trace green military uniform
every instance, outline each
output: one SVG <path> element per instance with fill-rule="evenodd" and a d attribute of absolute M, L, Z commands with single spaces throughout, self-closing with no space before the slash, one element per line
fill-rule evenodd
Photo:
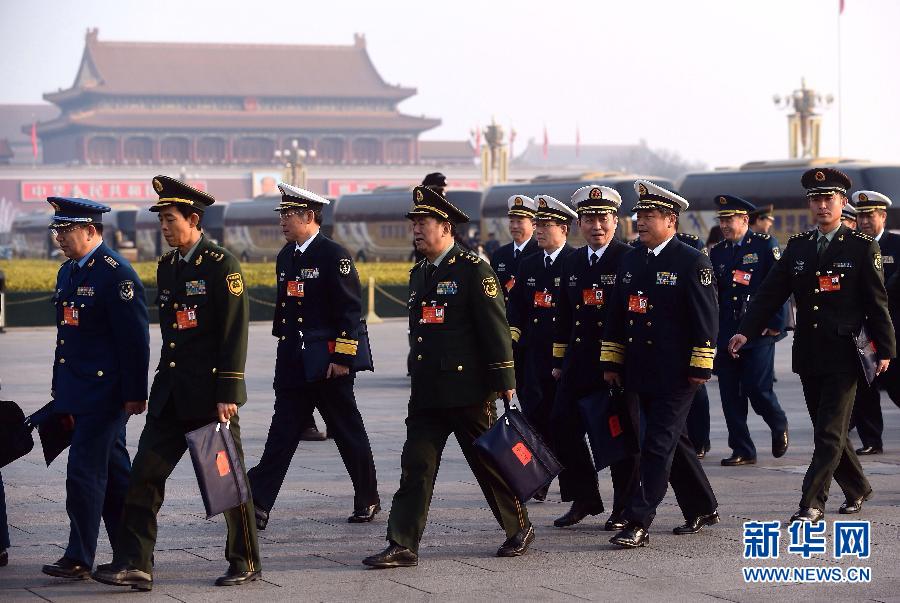
<path fill-rule="evenodd" d="M 472 443 L 496 421 L 495 401 L 498 392 L 515 388 L 511 341 L 501 289 L 495 274 L 489 264 L 453 244 L 435 267 L 426 260 L 417 264 L 411 271 L 408 307 L 411 339 L 411 391 L 406 439 L 401 458 L 401 482 L 392 502 L 387 535 L 389 540 L 416 552 L 424 529 L 443 449 L 449 436 L 454 435 L 496 519 L 510 537 L 530 527 L 526 509 L 510 490 L 500 475 L 484 463 Z M 408 215 L 438 215 L 447 220 L 446 200 L 423 198 L 431 192 L 421 187 L 416 189 L 416 207 Z"/>
<path fill-rule="evenodd" d="M 217 420 L 217 403 L 233 403 L 241 406 L 247 399 L 244 372 L 248 341 L 249 306 L 239 263 L 232 254 L 203 235 L 186 259 L 176 249 L 161 257 L 157 270 L 158 299 L 162 345 L 161 356 L 150 392 L 148 417 L 133 464 L 122 527 L 114 550 L 114 561 L 149 572 L 157 533 L 157 513 L 162 505 L 166 480 L 186 451 L 185 433 Z M 226 559 L 238 571 L 258 571 L 260 566 L 253 506 L 251 502 L 225 512 L 227 527 Z M 153 181 L 161 200 L 154 210 L 173 202 L 191 201 L 208 205 L 212 198 L 179 182 L 160 176 Z M 230 419 L 230 427 L 239 455 L 243 461 L 238 415 Z"/>
<path fill-rule="evenodd" d="M 865 326 L 874 343 L 880 360 L 896 356 L 896 341 L 889 314 L 879 245 L 870 237 L 841 225 L 826 243 L 819 240 L 825 237 L 817 229 L 791 236 L 781 259 L 771 269 L 736 331 L 749 339 L 763 331 L 771 317 L 793 293 L 796 302 L 797 320 L 793 347 L 792 368 L 800 377 L 808 409 L 814 428 L 814 453 L 803 483 L 800 508 L 824 510 L 832 477 L 837 481 L 849 501 L 867 497 L 871 489 L 848 439 L 848 425 L 860 373 L 859 358 L 854 342 L 855 335 Z M 850 179 L 834 169 L 811 169 L 802 180 L 811 195 L 837 191 L 845 195 Z"/>

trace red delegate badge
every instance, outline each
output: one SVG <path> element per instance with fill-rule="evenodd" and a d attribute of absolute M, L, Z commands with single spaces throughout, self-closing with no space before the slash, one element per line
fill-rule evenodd
<path fill-rule="evenodd" d="M 515 283 L 515 277 L 512 277 L 506 282 L 505 287 L 507 292 L 508 292 L 514 287 Z"/>
<path fill-rule="evenodd" d="M 441 306 L 424 306 L 422 309 L 422 322 L 426 324 L 440 324 L 444 323 L 445 315 L 445 307 Z"/>
<path fill-rule="evenodd" d="M 79 326 L 79 309 L 69 306 L 63 307 L 63 321 L 65 325 L 70 326 Z"/>
<path fill-rule="evenodd" d="M 537 292 L 537 290 L 534 294 L 534 307 L 548 308 L 552 306 L 552 294 L 545 292 Z"/>
<path fill-rule="evenodd" d="M 840 280 L 840 275 L 821 275 L 818 277 L 819 283 L 819 287 L 821 291 L 826 292 L 838 291 L 841 289 Z"/>
<path fill-rule="evenodd" d="M 590 289 L 583 289 L 583 302 L 585 305 L 600 306 L 604 306 L 604 301 L 603 290 L 599 288 L 592 288 Z"/>
<path fill-rule="evenodd" d="M 287 296 L 292 297 L 304 297 L 304 281 L 288 281 L 287 286 Z"/>
<path fill-rule="evenodd" d="M 629 295 L 628 304 L 628 310 L 632 312 L 643 314 L 647 312 L 648 304 L 648 299 L 646 296 L 638 295 Z"/>
<path fill-rule="evenodd" d="M 188 309 L 184 310 L 176 311 L 176 318 L 177 328 L 180 330 L 188 329 L 197 327 L 198 324 L 197 319 L 197 313 L 196 309 Z"/>
<path fill-rule="evenodd" d="M 733 282 L 743 285 L 749 285 L 752 277 L 752 273 L 740 270 L 734 270 L 733 275 Z"/>

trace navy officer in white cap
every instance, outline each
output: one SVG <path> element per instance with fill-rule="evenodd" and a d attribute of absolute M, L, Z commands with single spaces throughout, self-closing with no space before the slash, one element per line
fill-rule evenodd
<path fill-rule="evenodd" d="M 509 231 L 512 238 L 511 242 L 502 246 L 492 255 L 490 263 L 503 287 L 504 298 L 508 300 L 508 293 L 515 283 L 515 275 L 522 260 L 529 255 L 536 253 L 540 250 L 536 240 L 533 235 L 535 227 L 535 216 L 537 212 L 537 205 L 531 197 L 520 194 L 510 196 L 507 203 L 508 207 Z"/>
<path fill-rule="evenodd" d="M 638 397 L 641 412 L 646 424 L 640 448 L 640 482 L 625 509 L 626 527 L 610 540 L 614 544 L 629 548 L 645 546 L 649 541 L 648 531 L 670 482 L 686 522 L 674 530 L 675 534 L 692 534 L 719 521 L 716 498 L 688 437 L 686 422 L 695 391 L 711 377 L 718 328 L 716 291 L 712 266 L 706 255 L 682 242 L 675 235 L 678 214 L 688 208 L 688 201 L 648 180 L 637 180 L 635 186 L 639 201 L 632 211 L 637 213 L 637 228 L 642 245 L 622 259 L 601 345 L 601 361 L 606 382 L 623 385 L 627 393 Z"/>

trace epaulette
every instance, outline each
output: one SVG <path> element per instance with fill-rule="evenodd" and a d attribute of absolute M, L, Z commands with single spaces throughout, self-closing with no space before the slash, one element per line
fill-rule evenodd
<path fill-rule="evenodd" d="M 874 237 L 872 237 L 864 233 L 857 230 L 850 230 L 851 234 L 868 242 L 875 241 Z"/>
<path fill-rule="evenodd" d="M 690 233 L 678 233 L 682 236 L 681 237 L 690 239 L 695 240 L 699 240 L 699 237 Z"/>
<path fill-rule="evenodd" d="M 767 240 L 771 238 L 771 237 L 772 236 L 767 233 L 760 233 L 754 232 L 753 234 L 757 237 L 763 240 Z"/>
<path fill-rule="evenodd" d="M 217 252 L 207 249 L 204 250 L 204 254 L 208 255 L 216 261 L 219 262 L 223 260 L 225 256 L 224 252 Z"/>
<path fill-rule="evenodd" d="M 810 230 L 803 232 L 794 234 L 788 239 L 789 241 L 794 239 L 807 237 L 811 235 L 814 231 L 815 230 Z"/>
<path fill-rule="evenodd" d="M 175 249 L 174 249 L 169 251 L 164 254 L 159 258 L 158 262 L 161 263 L 165 260 L 171 258 L 175 254 L 177 250 Z"/>
<path fill-rule="evenodd" d="M 711 249 L 713 249 L 725 245 L 727 241 L 726 239 L 722 239 L 713 245 Z"/>
<path fill-rule="evenodd" d="M 426 259 L 424 259 L 415 264 L 410 268 L 409 273 L 411 274 L 426 263 Z"/>
<path fill-rule="evenodd" d="M 462 255 L 474 264 L 478 264 L 482 261 L 480 257 L 470 252 L 464 252 Z"/>
<path fill-rule="evenodd" d="M 113 268 L 113 269 L 118 268 L 119 264 L 114 258 L 108 255 L 104 255 L 103 260 L 109 265 Z"/>

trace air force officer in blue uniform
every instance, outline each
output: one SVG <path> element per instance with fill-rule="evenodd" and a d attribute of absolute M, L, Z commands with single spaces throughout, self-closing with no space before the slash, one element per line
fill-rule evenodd
<path fill-rule="evenodd" d="M 749 213 L 757 209 L 750 202 L 735 196 L 721 195 L 716 198 L 719 224 L 726 238 L 711 248 L 710 257 L 715 272 L 719 299 L 719 328 L 715 361 L 723 410 L 728 431 L 728 444 L 732 451 L 731 456 L 720 461 L 723 466 L 736 466 L 756 463 L 757 454 L 747 426 L 748 400 L 754 411 L 762 417 L 771 430 L 773 457 L 778 458 L 784 455 L 788 447 L 788 421 L 773 390 L 775 343 L 784 337 L 786 313 L 784 306 L 770 318 L 765 329 L 758 333 L 744 346 L 740 358 L 732 358 L 728 352 L 728 342 L 734 334 L 750 302 L 770 270 L 782 256 L 777 241 L 769 235 L 749 231 Z"/>
<path fill-rule="evenodd" d="M 101 517 L 105 523 L 110 540 L 114 542 L 130 474 L 130 460 L 125 444 L 125 427 L 129 415 L 141 413 L 146 406 L 149 356 L 149 323 L 143 285 L 130 265 L 103 242 L 101 217 L 110 207 L 85 199 L 50 197 L 49 201 L 55 211 L 50 227 L 68 261 L 59 269 L 54 298 L 58 333 L 54 359 L 52 383 L 53 411 L 74 416 L 74 428 L 67 466 L 66 506 L 70 521 L 70 534 L 64 556 L 57 562 L 43 566 L 43 573 L 64 578 L 87 578 L 94 560 Z"/>

